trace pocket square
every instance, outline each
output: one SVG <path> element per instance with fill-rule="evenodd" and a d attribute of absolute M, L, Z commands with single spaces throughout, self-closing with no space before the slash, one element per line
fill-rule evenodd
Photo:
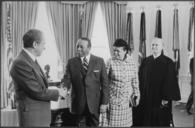
<path fill-rule="evenodd" d="M 99 72 L 99 70 L 95 70 L 92 72 Z"/>

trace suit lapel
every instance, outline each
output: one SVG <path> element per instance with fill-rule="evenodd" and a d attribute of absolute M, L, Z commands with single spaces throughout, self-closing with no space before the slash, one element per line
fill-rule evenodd
<path fill-rule="evenodd" d="M 44 73 L 39 65 L 34 62 L 35 65 L 38 72 L 44 81 L 44 82 L 46 86 L 47 88 L 48 86 L 47 82 L 48 84 L 48 82 L 44 74 Z"/>
<path fill-rule="evenodd" d="M 92 55 L 91 54 L 88 67 L 87 74 L 91 72 L 92 71 L 95 64 L 96 64 L 95 61 L 95 57 Z"/>
<path fill-rule="evenodd" d="M 80 57 L 76 57 L 76 63 L 75 61 L 76 66 L 74 67 L 78 67 L 79 72 L 81 73 L 82 77 L 85 76 L 86 76 L 86 74 L 82 65 L 82 61 L 81 61 Z"/>
<path fill-rule="evenodd" d="M 23 53 L 21 53 L 32 66 L 32 67 L 36 73 L 40 78 L 42 78 L 43 81 L 45 86 L 48 87 L 48 83 L 46 78 L 42 70 L 31 58 L 23 49 L 22 52 Z"/>

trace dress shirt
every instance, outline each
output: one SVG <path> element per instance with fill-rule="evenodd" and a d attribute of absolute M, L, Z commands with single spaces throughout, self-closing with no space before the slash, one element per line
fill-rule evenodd
<path fill-rule="evenodd" d="M 32 59 L 35 63 L 36 57 L 26 49 L 24 48 L 23 50 L 29 55 L 31 59 Z"/>
<path fill-rule="evenodd" d="M 89 65 L 90 56 L 92 55 L 89 54 L 86 56 L 87 62 Z M 84 57 L 81 57 L 81 60 L 83 64 L 83 61 Z"/>

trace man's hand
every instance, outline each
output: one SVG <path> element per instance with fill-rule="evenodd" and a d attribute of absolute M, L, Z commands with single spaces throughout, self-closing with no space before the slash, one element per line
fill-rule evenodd
<path fill-rule="evenodd" d="M 107 104 L 105 105 L 101 105 L 100 108 L 100 113 L 105 113 L 108 109 L 109 105 Z"/>
<path fill-rule="evenodd" d="M 61 97 L 65 98 L 67 95 L 67 89 L 65 88 L 66 89 L 62 88 L 58 88 L 59 94 Z"/>
<path fill-rule="evenodd" d="M 53 90 L 58 90 L 59 94 L 59 96 L 65 98 L 66 97 L 68 93 L 67 88 L 61 88 L 63 87 L 59 88 L 55 86 L 51 86 L 49 87 L 48 88 L 48 89 Z"/>
<path fill-rule="evenodd" d="M 168 103 L 168 101 L 166 100 L 162 100 L 162 105 L 164 105 Z"/>
<path fill-rule="evenodd" d="M 58 90 L 59 88 L 55 86 L 49 86 L 48 89 L 51 90 Z"/>

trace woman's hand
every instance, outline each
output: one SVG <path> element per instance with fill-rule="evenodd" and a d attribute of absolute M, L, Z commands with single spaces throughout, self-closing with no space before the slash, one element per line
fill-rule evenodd
<path fill-rule="evenodd" d="M 107 112 L 109 105 L 108 104 L 104 105 L 102 104 L 100 107 L 100 113 L 104 113 Z"/>

